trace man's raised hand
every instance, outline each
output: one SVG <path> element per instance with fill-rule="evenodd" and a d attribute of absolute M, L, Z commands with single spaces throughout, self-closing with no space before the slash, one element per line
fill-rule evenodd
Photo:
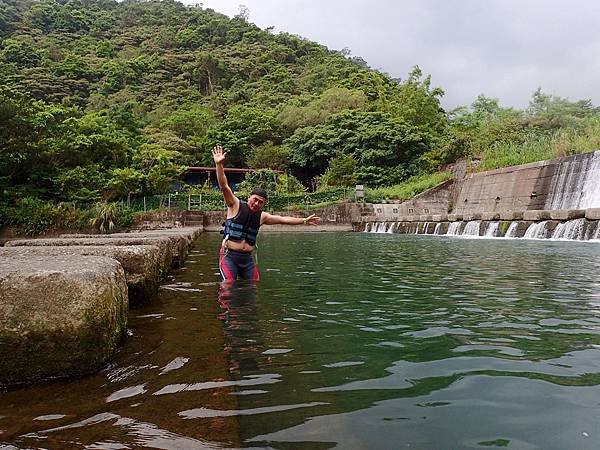
<path fill-rule="evenodd" d="M 215 164 L 221 164 L 226 158 L 226 153 L 220 145 L 216 145 L 212 150 L 212 154 Z"/>

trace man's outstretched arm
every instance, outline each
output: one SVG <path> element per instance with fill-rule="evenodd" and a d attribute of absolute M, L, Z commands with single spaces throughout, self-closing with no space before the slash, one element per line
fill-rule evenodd
<path fill-rule="evenodd" d="M 263 212 L 261 219 L 261 224 L 274 225 L 278 224 L 289 225 L 304 225 L 308 224 L 312 225 L 316 225 L 320 222 L 320 218 L 314 214 L 304 218 L 299 217 L 283 216 L 275 215 Z"/>
<path fill-rule="evenodd" d="M 225 203 L 229 208 L 233 208 L 238 200 L 229 186 L 227 180 L 224 170 L 223 163 L 226 158 L 226 153 L 220 145 L 218 145 L 213 148 L 212 153 L 216 168 L 217 179 L 219 187 L 223 194 Z"/>

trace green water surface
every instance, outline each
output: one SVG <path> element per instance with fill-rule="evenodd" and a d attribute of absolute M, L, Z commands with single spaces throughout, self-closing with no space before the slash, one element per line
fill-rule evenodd
<path fill-rule="evenodd" d="M 172 449 L 227 448 L 326 449 L 595 449 L 600 448 L 600 244 L 589 243 L 475 239 L 360 233 L 334 234 L 262 234 L 259 251 L 260 283 L 240 282 L 228 287 L 218 284 L 217 253 L 219 234 L 202 235 L 183 269 L 174 272 L 151 305 L 130 311 L 129 335 L 109 366 L 97 374 L 76 380 L 55 382 L 0 393 L 0 448 Z"/>

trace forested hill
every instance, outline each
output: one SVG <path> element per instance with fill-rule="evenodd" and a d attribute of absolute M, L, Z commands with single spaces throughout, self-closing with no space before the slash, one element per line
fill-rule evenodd
<path fill-rule="evenodd" d="M 211 164 L 210 149 L 217 142 L 228 148 L 230 166 L 287 168 L 306 181 L 325 172 L 331 160 L 355 173 L 357 180 L 375 185 L 395 183 L 418 171 L 426 153 L 447 129 L 447 120 L 438 100 L 442 94 L 416 66 L 403 82 L 368 68 L 361 58 L 353 58 L 297 36 L 263 30 L 248 22 L 243 13 L 232 19 L 211 10 L 172 1 L 50 0 L 0 0 L 0 190 L 62 200 L 112 198 L 129 193 L 163 192 L 182 166 Z"/>

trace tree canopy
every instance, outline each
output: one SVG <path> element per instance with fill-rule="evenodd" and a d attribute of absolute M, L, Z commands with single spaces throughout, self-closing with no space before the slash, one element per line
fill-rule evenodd
<path fill-rule="evenodd" d="M 497 100 L 481 95 L 472 105 L 446 113 L 439 104 L 443 93 L 417 65 L 410 69 L 405 79 L 396 79 L 368 67 L 364 60 L 288 33 L 273 34 L 248 22 L 245 8 L 233 19 L 201 6 L 186 6 L 174 0 L 0 0 L 0 187 L 4 201 L 24 194 L 52 200 L 97 200 L 135 194 L 162 193 L 187 165 L 212 164 L 210 149 L 218 142 L 229 151 L 228 164 L 239 167 L 285 169 L 306 183 L 317 177 L 335 184 L 334 178 L 375 185 L 389 185 L 462 156 L 479 156 L 500 142 L 524 142 L 531 132 L 542 133 L 567 127 L 594 130 L 599 111 L 588 101 L 573 101 L 535 91 L 527 111 L 502 108 Z"/>

